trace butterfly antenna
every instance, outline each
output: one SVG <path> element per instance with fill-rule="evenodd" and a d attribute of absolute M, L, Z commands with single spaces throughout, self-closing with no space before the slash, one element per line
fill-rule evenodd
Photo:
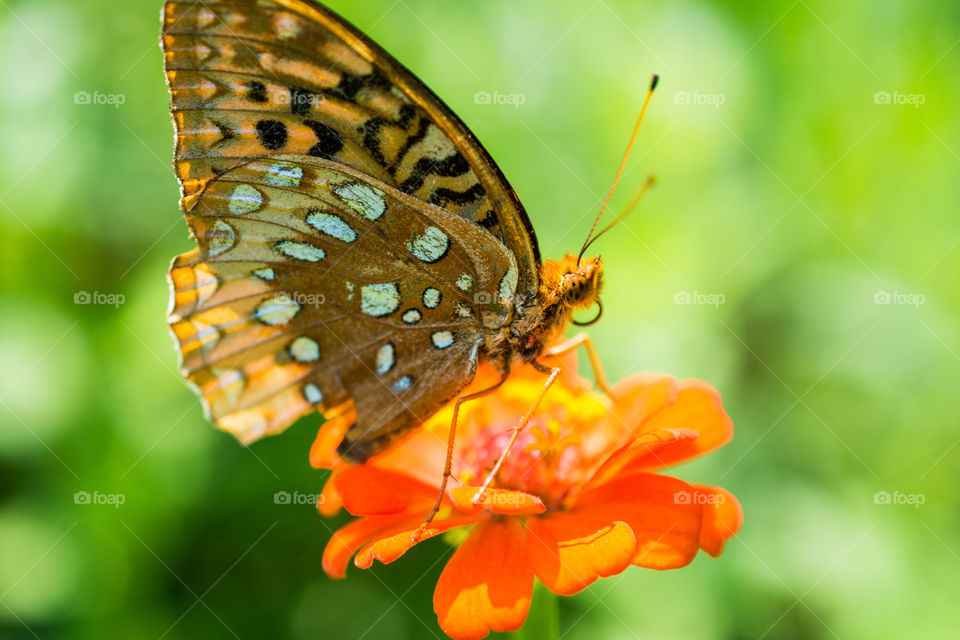
<path fill-rule="evenodd" d="M 656 174 L 649 174 L 641 187 L 638 188 L 630 200 L 616 217 L 586 243 L 581 251 L 581 255 L 598 239 L 618 223 L 628 216 L 644 198 L 649 190 L 656 184 L 657 180 Z"/>
<path fill-rule="evenodd" d="M 588 247 L 592 242 L 592 237 L 618 183 L 621 177 L 627 161 L 636 140 L 638 133 L 654 91 L 658 85 L 659 79 L 659 74 L 653 74 L 648 91 L 625 153 L 623 157 L 614 180 L 610 188 L 599 212 L 578 255 L 578 264 L 584 253 Z"/>

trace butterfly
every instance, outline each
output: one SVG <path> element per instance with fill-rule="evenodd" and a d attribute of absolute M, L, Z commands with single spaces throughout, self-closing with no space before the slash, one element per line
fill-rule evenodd
<path fill-rule="evenodd" d="M 473 380 L 479 361 L 488 361 L 506 380 L 511 368 L 528 362 L 549 376 L 544 392 L 560 370 L 538 362 L 572 321 L 573 311 L 599 305 L 603 269 L 600 257 L 583 259 L 597 223 L 579 255 L 542 262 L 531 221 L 504 175 L 463 122 L 429 89 L 383 49 L 329 9 L 309 0 L 168 0 L 164 6 L 162 45 L 176 135 L 174 168 L 181 187 L 180 206 L 197 247 L 173 259 L 169 272 L 172 295 L 168 321 L 181 356 L 182 372 L 203 400 L 208 418 L 246 443 L 280 432 L 302 416 L 317 410 L 328 419 L 344 415 L 353 421 L 338 451 L 345 460 L 361 462 L 384 450 L 454 398 Z M 586 345 L 599 377 L 599 365 L 588 339 L 581 337 L 564 348 Z"/>

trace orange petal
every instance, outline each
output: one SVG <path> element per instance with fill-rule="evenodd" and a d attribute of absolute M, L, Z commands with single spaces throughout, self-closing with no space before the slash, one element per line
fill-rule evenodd
<path fill-rule="evenodd" d="M 439 483 L 442 478 L 446 454 L 448 427 L 439 433 L 425 424 L 424 427 L 415 431 L 383 452 L 371 458 L 368 464 L 384 470 L 397 472 L 433 486 L 439 491 Z M 436 422 L 442 421 L 441 426 L 446 427 L 451 419 L 440 415 L 448 412 L 443 409 L 430 419 L 431 427 L 437 427 Z"/>
<path fill-rule="evenodd" d="M 317 506 L 318 512 L 325 517 L 331 517 L 337 514 L 343 506 L 343 501 L 335 485 L 337 477 L 348 467 L 344 466 L 335 466 L 332 471 L 325 484 L 321 493 Z"/>
<path fill-rule="evenodd" d="M 420 533 L 418 521 L 412 525 L 407 521 L 387 531 L 383 531 L 378 534 L 378 538 L 359 551 L 354 560 L 356 566 L 362 569 L 370 568 L 375 558 L 385 564 L 391 563 L 400 557 L 408 550 L 418 543 L 457 527 L 471 524 L 477 521 L 481 516 L 461 516 L 440 520 L 435 520 Z"/>
<path fill-rule="evenodd" d="M 635 473 L 628 476 L 619 477 L 581 495 L 576 502 L 575 509 L 592 508 L 591 512 L 599 517 L 602 513 L 611 521 L 624 521 L 631 527 L 637 543 L 632 562 L 639 566 L 657 569 L 679 568 L 691 562 L 698 550 L 703 508 L 692 499 L 694 489 L 686 483 L 672 477 L 652 474 Z"/>
<path fill-rule="evenodd" d="M 309 456 L 310 464 L 315 468 L 333 468 L 339 460 L 336 450 L 348 429 L 356 420 L 356 415 L 354 411 L 350 410 L 345 413 L 330 418 L 320 428 L 311 448 Z"/>
<path fill-rule="evenodd" d="M 485 490 L 479 501 L 475 504 L 474 499 L 480 487 L 456 487 L 451 492 L 452 499 L 457 508 L 468 513 L 473 513 L 486 510 L 499 514 L 510 515 L 538 514 L 546 511 L 546 507 L 539 497 L 522 491 L 489 488 Z"/>
<path fill-rule="evenodd" d="M 528 613 L 533 584 L 533 571 L 528 560 L 523 527 L 516 518 L 495 519 L 491 518 L 479 523 L 453 555 L 440 577 L 434 595 L 434 608 L 443 631 L 456 640 L 478 640 L 487 636 L 491 630 L 497 632 L 513 631 L 521 627 Z"/>
<path fill-rule="evenodd" d="M 741 506 L 733 494 L 721 488 L 697 485 L 696 490 L 703 508 L 703 520 L 700 533 L 699 544 L 702 549 L 713 557 L 720 556 L 727 540 L 739 531 L 742 525 L 743 517 Z"/>
<path fill-rule="evenodd" d="M 698 432 L 687 429 L 661 429 L 643 434 L 610 455 L 594 473 L 587 486 L 597 486 L 613 478 L 632 462 L 638 458 L 647 454 L 656 455 L 655 450 L 667 444 L 683 441 L 693 441 L 699 437 Z"/>
<path fill-rule="evenodd" d="M 436 498 L 436 489 L 399 473 L 378 469 L 365 464 L 351 467 L 340 473 L 335 482 L 336 488 L 343 500 L 344 508 L 353 515 L 364 516 L 423 511 L 424 517 Z"/>
<path fill-rule="evenodd" d="M 544 585 L 560 595 L 573 595 L 592 583 L 599 577 L 605 577 L 617 574 L 630 566 L 636 544 L 633 532 L 627 524 L 595 517 L 590 508 L 577 512 L 564 513 L 560 512 L 527 520 L 527 541 L 530 560 L 537 577 Z"/>
<path fill-rule="evenodd" d="M 334 533 L 324 550 L 322 558 L 322 565 L 325 572 L 332 578 L 345 578 L 347 564 L 354 553 L 383 531 L 385 531 L 401 522 L 410 521 L 416 522 L 416 518 L 412 520 L 408 514 L 367 517 L 354 520 Z"/>
<path fill-rule="evenodd" d="M 658 447 L 639 457 L 629 465 L 628 470 L 651 470 L 661 468 L 702 455 L 728 442 L 733 434 L 733 424 L 725 412 L 718 392 L 711 386 L 696 380 L 687 380 L 681 382 L 674 402 L 644 422 L 637 432 L 644 433 L 668 429 L 684 429 L 699 432 L 699 437 L 694 440 L 683 439 Z"/>
<path fill-rule="evenodd" d="M 614 386 L 609 395 L 613 400 L 612 414 L 615 420 L 619 421 L 624 428 L 633 431 L 647 419 L 675 401 L 678 390 L 677 380 L 671 375 L 648 373 L 637 373 L 624 378 Z"/>

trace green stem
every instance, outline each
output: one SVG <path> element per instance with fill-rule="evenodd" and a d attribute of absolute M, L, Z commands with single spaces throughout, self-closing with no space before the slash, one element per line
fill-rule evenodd
<path fill-rule="evenodd" d="M 558 596 L 538 582 L 535 582 L 529 614 L 523 627 L 517 631 L 505 636 L 514 640 L 557 640 L 559 632 Z"/>

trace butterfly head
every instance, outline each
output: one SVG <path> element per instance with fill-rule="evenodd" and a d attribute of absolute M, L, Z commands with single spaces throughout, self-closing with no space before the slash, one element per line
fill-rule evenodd
<path fill-rule="evenodd" d="M 603 274 L 602 259 L 598 256 L 587 259 L 579 259 L 575 256 L 569 254 L 557 262 L 547 261 L 544 265 L 540 276 L 546 299 L 555 304 L 560 305 L 569 313 L 589 308 L 595 304 L 599 306 L 599 297 L 603 284 Z M 586 323 L 573 322 L 577 324 L 592 324 L 593 321 Z"/>
<path fill-rule="evenodd" d="M 602 284 L 602 259 L 598 256 L 587 260 L 581 260 L 578 265 L 575 261 L 564 265 L 565 270 L 560 280 L 560 291 L 564 303 L 571 308 L 580 308 L 592 305 L 598 298 Z"/>

